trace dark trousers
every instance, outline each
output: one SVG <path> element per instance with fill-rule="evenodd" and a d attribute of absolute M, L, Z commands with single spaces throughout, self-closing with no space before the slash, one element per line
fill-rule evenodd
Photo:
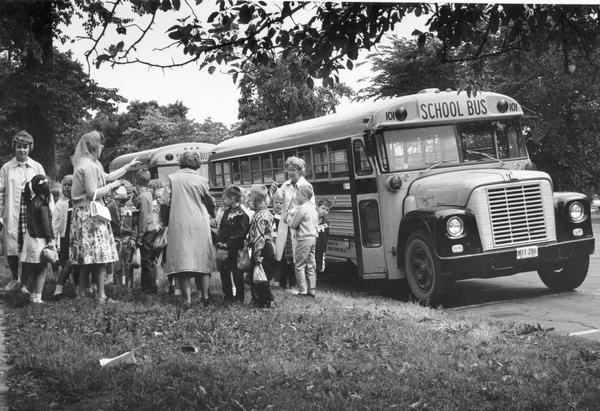
<path fill-rule="evenodd" d="M 144 234 L 142 238 L 142 244 L 140 248 L 141 262 L 141 285 L 143 291 L 151 293 L 157 293 L 156 275 L 155 264 L 157 257 L 156 253 L 153 247 L 153 242 L 156 236 L 156 231 L 149 231 Z"/>
<path fill-rule="evenodd" d="M 237 265 L 237 250 L 229 251 L 229 256 L 221 265 L 219 270 L 222 284 L 223 292 L 226 299 L 234 299 L 244 302 L 244 285 L 243 272 L 238 272 Z M 236 291 L 235 297 L 233 294 L 231 276 L 233 276 L 233 285 L 235 285 Z"/>
<path fill-rule="evenodd" d="M 267 258 L 263 258 L 262 265 L 268 280 L 266 283 L 261 283 L 253 284 L 252 287 L 256 294 L 258 306 L 262 308 L 265 307 L 270 306 L 270 303 L 274 301 L 274 298 L 272 293 L 270 284 L 273 277 L 275 262 L 273 259 Z M 254 269 L 254 266 L 251 268 Z"/>
<path fill-rule="evenodd" d="M 18 281 L 18 274 L 19 256 L 9 255 L 11 256 L 7 256 L 7 261 L 12 275 L 12 279 L 16 281 L 17 279 Z"/>
<path fill-rule="evenodd" d="M 295 286 L 296 282 L 295 271 L 294 264 L 287 261 L 285 256 L 283 256 L 282 260 L 274 263 L 278 265 L 277 269 L 279 273 L 279 283 L 281 288 L 286 288 Z"/>

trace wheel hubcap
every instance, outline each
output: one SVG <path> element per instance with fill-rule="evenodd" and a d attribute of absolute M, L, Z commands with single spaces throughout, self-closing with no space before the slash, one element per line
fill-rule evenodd
<path fill-rule="evenodd" d="M 426 250 L 422 247 L 418 247 L 412 252 L 411 264 L 413 276 L 417 287 L 424 292 L 429 291 L 433 283 L 433 270 L 432 263 Z"/>

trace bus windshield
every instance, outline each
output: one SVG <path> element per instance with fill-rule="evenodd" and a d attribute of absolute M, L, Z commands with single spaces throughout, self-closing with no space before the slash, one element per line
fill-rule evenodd
<path fill-rule="evenodd" d="M 478 121 L 459 124 L 407 129 L 399 129 L 384 131 L 383 146 L 384 152 L 379 152 L 383 159 L 382 163 L 386 171 L 397 171 L 429 168 L 443 163 L 447 165 L 463 162 L 488 161 L 502 160 L 527 157 L 525 146 L 521 135 L 518 121 Z"/>

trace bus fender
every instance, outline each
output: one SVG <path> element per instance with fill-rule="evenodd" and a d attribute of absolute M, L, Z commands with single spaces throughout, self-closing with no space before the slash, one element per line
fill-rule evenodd
<path fill-rule="evenodd" d="M 435 252 L 438 257 L 452 256 L 452 245 L 459 243 L 463 245 L 464 253 L 477 253 L 482 251 L 481 243 L 474 214 L 468 209 L 464 207 L 443 207 L 438 207 L 414 210 L 407 213 L 402 220 L 399 229 L 397 248 L 397 259 L 399 268 L 403 270 L 404 264 L 404 249 L 409 235 L 416 230 L 423 230 L 429 235 L 435 247 Z M 457 238 L 451 238 L 447 232 L 447 223 L 450 218 L 455 216 L 460 217 L 464 224 L 464 234 Z"/>
<path fill-rule="evenodd" d="M 591 217 L 591 202 L 589 197 L 582 193 L 570 192 L 554 192 L 554 203 L 556 227 L 557 241 L 563 241 L 574 240 L 573 234 L 573 229 L 578 228 L 582 228 L 584 237 L 593 236 Z M 577 223 L 572 222 L 569 216 L 569 208 L 574 202 L 578 202 L 583 206 L 586 217 L 585 219 Z"/>

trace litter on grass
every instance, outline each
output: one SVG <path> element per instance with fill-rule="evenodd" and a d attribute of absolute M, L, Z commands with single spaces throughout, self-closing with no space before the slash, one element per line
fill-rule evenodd
<path fill-rule="evenodd" d="M 100 366 L 103 367 L 111 367 L 119 365 L 130 364 L 136 364 L 137 362 L 133 351 L 128 351 L 116 357 L 110 358 L 103 358 L 99 360 Z"/>
<path fill-rule="evenodd" d="M 184 346 L 180 347 L 181 351 L 187 353 L 197 353 L 198 351 L 199 350 L 195 347 L 190 345 L 188 346 Z"/>

